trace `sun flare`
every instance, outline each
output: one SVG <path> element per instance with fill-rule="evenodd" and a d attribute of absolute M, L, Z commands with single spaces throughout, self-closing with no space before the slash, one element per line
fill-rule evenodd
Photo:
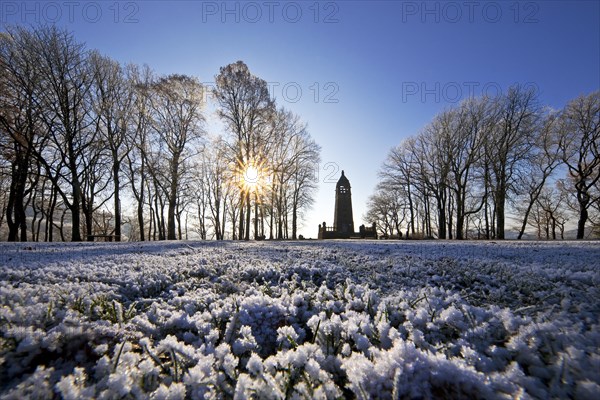
<path fill-rule="evenodd" d="M 259 194 L 263 193 L 270 181 L 269 173 L 264 162 L 258 162 L 253 159 L 243 162 L 238 163 L 236 176 L 239 187 L 243 192 Z"/>
<path fill-rule="evenodd" d="M 244 186 L 248 189 L 252 190 L 256 189 L 259 183 L 260 175 L 260 170 L 256 165 L 252 164 L 247 166 L 243 172 L 243 176 L 242 177 Z"/>

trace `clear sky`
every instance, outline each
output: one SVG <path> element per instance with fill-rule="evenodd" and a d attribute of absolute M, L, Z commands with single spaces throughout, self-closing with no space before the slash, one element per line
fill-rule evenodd
<path fill-rule="evenodd" d="M 390 148 L 405 138 L 416 133 L 440 111 L 471 95 L 496 94 L 514 83 L 536 85 L 542 103 L 558 109 L 569 100 L 600 88 L 600 1 L 378 1 L 263 1 L 249 2 L 195 1 L 1 1 L 0 6 L 0 24 L 22 24 L 55 23 L 74 32 L 77 39 L 123 63 L 147 64 L 160 74 L 179 73 L 194 75 L 210 86 L 220 67 L 239 60 L 244 61 L 253 73 L 270 83 L 271 92 L 279 104 L 299 114 L 308 125 L 310 133 L 322 147 L 322 163 L 318 167 L 319 190 L 314 208 L 307 215 L 305 227 L 299 230 L 306 237 L 316 237 L 318 223 L 325 221 L 330 225 L 333 221 L 335 183 L 343 168 L 352 185 L 355 227 L 362 223 L 367 201 L 377 182 L 377 173 Z M 220 129 L 217 123 L 207 126 L 214 133 Z"/>

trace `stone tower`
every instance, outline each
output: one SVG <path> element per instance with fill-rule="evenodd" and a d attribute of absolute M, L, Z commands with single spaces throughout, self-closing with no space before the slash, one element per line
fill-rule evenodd
<path fill-rule="evenodd" d="M 334 217 L 334 227 L 337 232 L 341 233 L 354 234 L 354 229 L 351 195 L 351 188 L 349 180 L 348 180 L 345 175 L 343 170 L 336 186 L 335 214 Z"/>

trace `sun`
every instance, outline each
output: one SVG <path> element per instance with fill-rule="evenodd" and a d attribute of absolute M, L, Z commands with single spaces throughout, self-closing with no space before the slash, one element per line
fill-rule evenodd
<path fill-rule="evenodd" d="M 236 175 L 239 188 L 245 193 L 254 193 L 258 195 L 263 193 L 270 181 L 270 176 L 264 162 L 257 162 L 254 158 L 245 162 L 238 163 Z"/>
<path fill-rule="evenodd" d="M 260 176 L 261 175 L 258 166 L 254 165 L 255 164 L 250 164 L 244 169 L 242 178 L 244 186 L 250 191 L 256 190 L 259 184 Z"/>

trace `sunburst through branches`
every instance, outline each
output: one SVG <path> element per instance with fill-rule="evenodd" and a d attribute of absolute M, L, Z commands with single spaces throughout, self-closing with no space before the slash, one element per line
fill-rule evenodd
<path fill-rule="evenodd" d="M 240 187 L 244 192 L 260 194 L 265 189 L 269 179 L 267 169 L 264 162 L 258 162 L 254 160 L 249 160 L 251 161 L 239 163 L 237 175 Z"/>

